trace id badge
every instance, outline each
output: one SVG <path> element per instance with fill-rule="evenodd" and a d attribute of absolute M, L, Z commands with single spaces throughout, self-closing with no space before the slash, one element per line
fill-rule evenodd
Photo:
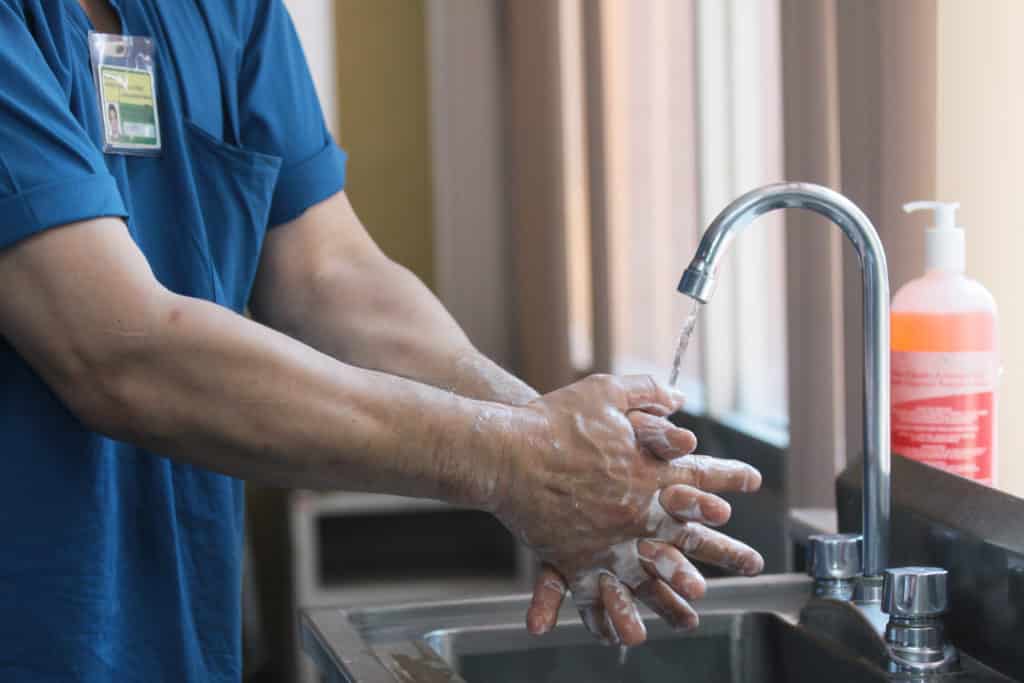
<path fill-rule="evenodd" d="M 146 37 L 106 34 L 89 32 L 89 45 L 91 62 L 104 133 L 104 152 L 129 155 L 159 155 L 161 148 L 161 136 L 153 54 L 154 48 L 153 39 Z"/>

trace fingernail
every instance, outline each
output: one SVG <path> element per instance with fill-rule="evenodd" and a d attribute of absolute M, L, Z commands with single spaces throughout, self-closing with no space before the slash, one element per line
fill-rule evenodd
<path fill-rule="evenodd" d="M 682 584 L 687 594 L 687 598 L 691 600 L 697 600 L 703 597 L 706 591 L 706 582 L 702 576 L 690 574 L 686 574 Z"/>
<path fill-rule="evenodd" d="M 528 628 L 531 635 L 539 637 L 548 633 L 551 629 L 550 624 L 544 621 L 539 621 L 535 618 L 530 621 Z"/>
<path fill-rule="evenodd" d="M 731 518 L 731 505 L 726 501 L 720 498 L 707 496 L 701 502 L 701 511 L 705 521 L 713 521 L 716 523 L 723 523 Z"/>
<path fill-rule="evenodd" d="M 630 643 L 625 643 L 623 647 L 633 647 L 641 645 L 646 641 L 647 637 L 646 627 L 642 623 L 638 625 L 639 633 L 634 637 Z"/>
<path fill-rule="evenodd" d="M 755 553 L 742 560 L 741 571 L 748 576 L 752 576 L 761 573 L 764 567 L 764 560 L 759 554 Z"/>
<path fill-rule="evenodd" d="M 684 428 L 675 427 L 670 430 L 674 437 L 674 442 L 680 450 L 686 450 L 691 451 L 696 445 L 696 437 L 691 431 Z"/>
<path fill-rule="evenodd" d="M 551 630 L 551 624 L 537 616 L 526 616 L 526 630 L 529 631 L 530 635 L 538 636 L 542 636 Z"/>
<path fill-rule="evenodd" d="M 654 561 L 657 549 L 655 545 L 649 541 L 641 540 L 637 542 L 636 547 L 638 555 L 643 559 L 650 561 Z"/>
<path fill-rule="evenodd" d="M 760 472 L 756 469 L 752 467 L 748 467 L 747 472 L 744 478 L 743 487 L 743 492 L 752 492 L 760 489 L 762 482 L 762 478 Z"/>

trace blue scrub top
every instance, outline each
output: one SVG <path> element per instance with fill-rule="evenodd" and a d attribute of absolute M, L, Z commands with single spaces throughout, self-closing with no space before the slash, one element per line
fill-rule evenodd
<path fill-rule="evenodd" d="M 76 0 L 0 0 L 0 248 L 8 247 L 37 232 L 97 216 L 122 216 L 160 282 L 171 290 L 242 311 L 248 299 L 266 229 L 293 218 L 344 187 L 344 155 L 328 135 L 296 32 L 280 0 L 112 0 L 126 34 L 153 37 L 163 150 L 158 157 L 129 157 L 102 153 L 102 126 L 87 50 L 88 19 Z M 240 582 L 244 500 L 242 482 L 91 433 L 63 405 L 22 357 L 0 338 L 0 682 L 216 682 L 241 679 Z"/>

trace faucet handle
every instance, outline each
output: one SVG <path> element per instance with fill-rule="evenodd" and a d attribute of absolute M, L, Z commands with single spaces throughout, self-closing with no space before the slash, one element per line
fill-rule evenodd
<path fill-rule="evenodd" d="M 861 534 L 822 534 L 810 536 L 807 555 L 808 573 L 814 578 L 820 580 L 849 580 L 862 574 L 862 560 L 863 538 Z"/>
<path fill-rule="evenodd" d="M 882 610 L 892 617 L 905 618 L 917 618 L 936 617 L 948 611 L 947 570 L 935 567 L 904 567 L 884 571 Z"/>

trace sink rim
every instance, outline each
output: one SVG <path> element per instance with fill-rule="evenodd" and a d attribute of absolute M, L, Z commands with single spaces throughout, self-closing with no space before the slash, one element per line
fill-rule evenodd
<path fill-rule="evenodd" d="M 394 683 L 402 681 L 460 683 L 464 682 L 424 639 L 428 634 L 455 628 L 508 627 L 524 628 L 523 621 L 530 594 L 512 595 L 354 608 L 320 608 L 303 610 L 301 616 L 301 635 L 305 649 L 332 681 L 367 683 Z M 708 580 L 706 595 L 697 605 L 699 615 L 726 613 L 768 613 L 796 625 L 800 610 L 811 595 L 811 580 L 803 574 L 771 574 L 753 578 L 731 577 Z M 558 620 L 565 625 L 581 623 L 573 607 L 565 605 Z M 640 615 L 646 620 L 657 618 L 644 608 Z"/>

